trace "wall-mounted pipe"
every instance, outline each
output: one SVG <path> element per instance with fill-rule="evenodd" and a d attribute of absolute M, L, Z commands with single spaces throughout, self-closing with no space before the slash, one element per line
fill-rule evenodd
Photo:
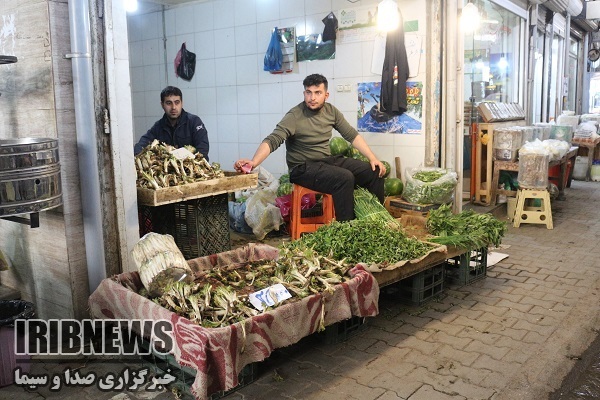
<path fill-rule="evenodd" d="M 65 55 L 72 60 L 72 67 L 77 146 L 84 232 L 88 277 L 90 292 L 94 291 L 102 279 L 106 278 L 106 266 L 104 252 L 104 246 L 100 184 L 99 178 L 100 174 L 98 159 L 98 147 L 96 135 L 96 123 L 94 109 L 91 51 L 90 9 L 88 0 L 69 0 L 68 5 L 70 26 L 71 54 Z"/>

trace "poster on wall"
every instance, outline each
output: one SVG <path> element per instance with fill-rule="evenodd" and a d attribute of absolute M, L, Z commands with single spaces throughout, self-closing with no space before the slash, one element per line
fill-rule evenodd
<path fill-rule="evenodd" d="M 381 90 L 381 82 L 367 82 L 358 84 L 358 99 L 357 130 L 361 132 L 384 133 L 411 134 L 422 134 L 422 82 L 406 82 L 407 100 L 407 111 L 401 115 L 397 116 L 391 116 L 380 111 L 379 105 Z"/>
<path fill-rule="evenodd" d="M 338 43 L 348 43 L 362 41 L 373 40 L 377 34 L 376 24 L 377 4 L 360 7 L 342 9 L 335 13 L 338 20 L 338 28 L 337 39 Z"/>
<path fill-rule="evenodd" d="M 322 40 L 322 33 L 314 34 L 299 36 L 297 38 L 296 46 L 298 62 L 304 61 L 323 60 L 335 59 L 335 45 L 336 41 L 332 40 L 324 42 Z"/>

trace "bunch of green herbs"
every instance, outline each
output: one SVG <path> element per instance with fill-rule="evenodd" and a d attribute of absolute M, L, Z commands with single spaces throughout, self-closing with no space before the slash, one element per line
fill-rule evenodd
<path fill-rule="evenodd" d="M 365 219 L 373 221 L 387 222 L 395 224 L 399 227 L 401 226 L 396 220 L 372 193 L 363 188 L 359 188 L 354 191 L 354 211 L 356 218 L 360 220 Z"/>
<path fill-rule="evenodd" d="M 415 172 L 413 175 L 408 174 L 405 187 L 402 195 L 408 202 L 422 205 L 427 204 L 444 204 L 449 203 L 452 199 L 457 182 L 457 177 L 456 173 L 448 170 L 438 169 L 426 169 Z"/>
<path fill-rule="evenodd" d="M 445 173 L 441 171 L 419 171 L 413 175 L 413 178 L 427 183 L 436 181 L 437 180 L 442 177 Z"/>
<path fill-rule="evenodd" d="M 366 219 L 354 219 L 356 220 L 342 222 L 336 221 L 321 227 L 314 232 L 303 236 L 291 244 L 300 248 L 311 248 L 319 254 L 338 260 L 344 260 L 351 263 L 360 263 L 388 265 L 403 261 L 419 258 L 428 253 L 434 246 L 406 236 L 403 231 L 386 222 Z"/>
<path fill-rule="evenodd" d="M 438 209 L 429 211 L 427 222 L 427 228 L 429 233 L 436 236 L 427 240 L 435 243 L 464 248 L 468 250 L 479 249 L 490 245 L 499 246 L 507 228 L 505 222 L 499 220 L 489 213 L 478 213 L 472 210 L 466 210 L 456 214 L 452 213 L 451 205 L 442 205 Z"/>

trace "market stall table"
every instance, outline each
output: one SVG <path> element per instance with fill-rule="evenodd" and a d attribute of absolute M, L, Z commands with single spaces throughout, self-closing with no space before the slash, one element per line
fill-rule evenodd
<path fill-rule="evenodd" d="M 581 148 L 586 148 L 587 150 L 588 164 L 586 172 L 586 181 L 589 181 L 591 178 L 590 173 L 591 169 L 597 150 L 600 146 L 600 137 L 594 138 L 596 139 L 575 137 L 572 139 L 572 143 L 575 144 Z"/>
<path fill-rule="evenodd" d="M 126 273 L 104 280 L 89 298 L 90 313 L 96 319 L 150 320 L 166 320 L 172 323 L 173 348 L 169 350 L 180 365 L 192 368 L 197 372 L 191 388 L 196 397 L 204 399 L 213 393 L 234 388 L 238 383 L 238 375 L 247 364 L 264 360 L 273 350 L 290 345 L 317 331 L 322 318 L 326 326 L 355 316 L 364 317 L 378 315 L 379 288 L 373 276 L 358 264 L 351 270 L 352 280 L 335 285 L 332 293 L 319 293 L 291 302 L 231 325 L 219 328 L 205 328 L 162 307 L 137 293 L 143 286 L 137 272 Z M 196 272 L 214 268 L 260 260 L 278 258 L 279 249 L 263 244 L 250 244 L 242 248 L 188 261 L 192 270 Z"/>
<path fill-rule="evenodd" d="M 491 205 L 496 205 L 496 195 L 503 194 L 509 196 L 515 196 L 517 192 L 503 189 L 498 189 L 500 171 L 513 171 L 518 172 L 519 168 L 519 162 L 503 161 L 495 160 L 493 166 L 492 192 L 491 201 Z M 558 178 L 559 200 L 565 200 L 564 190 L 567 186 L 570 178 L 566 176 L 567 168 L 567 164 L 570 160 L 574 166 L 574 160 L 577 155 L 578 150 L 578 146 L 572 146 L 568 152 L 559 160 L 554 160 L 549 162 L 549 167 L 560 165 L 560 173 Z"/>
<path fill-rule="evenodd" d="M 373 275 L 377 281 L 380 287 L 384 287 L 393 284 L 444 263 L 448 259 L 456 257 L 466 253 L 466 249 L 449 246 L 441 246 L 438 250 L 430 253 L 424 258 L 415 262 L 409 262 L 400 267 L 392 269 L 373 272 Z"/>

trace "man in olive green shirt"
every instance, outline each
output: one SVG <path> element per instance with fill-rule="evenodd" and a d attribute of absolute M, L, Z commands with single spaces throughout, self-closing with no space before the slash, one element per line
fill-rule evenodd
<path fill-rule="evenodd" d="M 269 155 L 285 142 L 286 148 L 286 162 L 289 168 L 290 182 L 324 193 L 332 194 L 334 205 L 336 220 L 343 221 L 354 219 L 354 207 L 353 194 L 356 186 L 364 187 L 376 196 L 382 204 L 384 200 L 384 181 L 385 167 L 373 153 L 363 138 L 347 121 L 338 109 L 326 101 L 329 96 L 327 79 L 319 74 L 311 74 L 304 79 L 304 101 L 288 111 L 271 134 L 267 136 L 259 146 L 252 159 L 241 159 L 235 162 L 234 167 L 238 172 L 247 171 L 260 165 Z M 331 156 L 329 145 L 333 127 L 365 157 L 369 162 L 339 156 Z"/>

